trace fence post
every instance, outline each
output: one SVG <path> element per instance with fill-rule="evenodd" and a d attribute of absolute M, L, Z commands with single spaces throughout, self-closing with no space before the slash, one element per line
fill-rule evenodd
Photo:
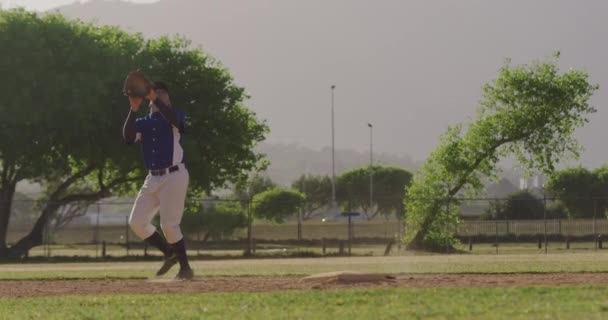
<path fill-rule="evenodd" d="M 472 251 L 473 249 L 473 243 L 472 236 L 469 236 L 469 251 Z"/>
<path fill-rule="evenodd" d="M 349 229 L 348 236 L 348 255 L 350 256 L 352 252 L 351 253 L 352 249 L 352 217 L 349 213 L 348 220 L 348 231 Z"/>
<path fill-rule="evenodd" d="M 200 256 L 201 238 L 200 240 L 200 229 L 197 233 L 197 256 Z"/>
<path fill-rule="evenodd" d="M 300 243 L 301 242 L 303 237 L 302 232 L 302 216 L 303 212 L 301 211 L 305 210 L 306 204 L 298 211 L 297 220 L 297 239 Z"/>
<path fill-rule="evenodd" d="M 596 220 L 597 212 L 597 199 L 593 199 L 593 231 L 594 245 L 594 249 L 596 250 L 598 249 L 598 245 L 597 228 L 597 218 Z"/>
<path fill-rule="evenodd" d="M 322 238 L 322 254 L 325 255 L 326 255 L 326 239 L 324 238 Z"/>
<path fill-rule="evenodd" d="M 398 216 L 398 227 L 397 236 L 398 240 L 397 244 L 398 246 L 398 250 L 401 251 L 402 247 L 403 238 L 402 234 L 403 222 L 403 216 L 402 218 L 403 212 L 402 214 Z"/>
<path fill-rule="evenodd" d="M 106 240 L 102 241 L 102 258 L 106 258 L 106 241 L 104 241 Z"/>
<path fill-rule="evenodd" d="M 49 257 L 48 256 L 48 222 L 46 222 L 44 226 L 43 237 L 43 256 Z"/>
<path fill-rule="evenodd" d="M 450 201 L 449 197 L 445 200 L 447 201 L 446 204 L 447 215 L 449 218 L 450 214 Z M 446 253 L 449 253 L 449 244 L 450 243 L 446 242 Z M 447 230 L 449 233 L 449 226 L 448 224 Z"/>
<path fill-rule="evenodd" d="M 404 239 L 406 235 L 406 216 L 405 218 L 406 211 L 407 195 L 404 195 L 404 197 L 403 202 L 401 207 L 402 211 L 399 217 L 399 242 L 398 244 L 399 250 L 402 250 L 402 244 Z"/>
<path fill-rule="evenodd" d="M 543 189 L 543 209 L 544 229 L 544 236 L 545 250 L 545 254 L 549 253 L 548 252 L 548 247 L 547 228 L 547 216 L 546 203 L 547 199 Z"/>
<path fill-rule="evenodd" d="M 100 231 L 100 204 L 98 201 L 96 205 L 97 207 L 96 227 L 95 236 L 96 258 L 100 257 L 99 256 L 99 251 Z"/>
<path fill-rule="evenodd" d="M 252 199 L 250 198 L 247 203 L 248 219 L 248 240 L 247 255 L 252 255 L 254 252 L 253 236 L 252 231 L 253 233 L 252 226 L 253 222 L 252 205 Z"/>
<path fill-rule="evenodd" d="M 50 223 L 51 223 L 50 219 L 48 219 L 45 225 L 46 233 L 45 231 L 46 253 L 47 258 L 50 258 L 51 256 L 51 243 L 50 245 L 51 239 L 51 234 L 50 236 L 51 230 Z"/>
<path fill-rule="evenodd" d="M 495 223 L 495 251 L 497 255 L 498 253 L 499 240 L 498 223 L 498 216 L 496 216 Z"/>
<path fill-rule="evenodd" d="M 129 255 L 129 221 L 129 217 L 127 216 L 126 215 L 125 233 L 125 242 L 126 252 L 127 258 Z"/>

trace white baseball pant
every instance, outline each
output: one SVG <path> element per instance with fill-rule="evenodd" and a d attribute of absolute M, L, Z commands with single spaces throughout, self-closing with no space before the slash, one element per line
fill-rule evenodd
<path fill-rule="evenodd" d="M 151 223 L 154 217 L 160 209 L 160 224 L 163 232 L 168 243 L 172 244 L 180 241 L 183 237 L 180 226 L 181 221 L 183 214 L 189 179 L 189 173 L 183 164 L 179 164 L 179 170 L 174 172 L 159 176 L 148 175 L 136 199 L 129 218 L 129 224 L 134 233 L 142 239 L 147 239 L 157 230 Z"/>

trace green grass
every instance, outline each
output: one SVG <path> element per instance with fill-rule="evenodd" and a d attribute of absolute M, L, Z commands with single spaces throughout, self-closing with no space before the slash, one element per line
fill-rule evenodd
<path fill-rule="evenodd" d="M 0 299 L 0 319 L 247 319 L 498 319 L 608 319 L 608 286 L 562 286 L 557 287 L 469 288 L 435 288 L 431 289 L 385 288 L 325 291 L 291 291 L 260 293 L 217 293 L 141 295 L 73 296 Z M 207 276 L 281 275 L 306 275 L 328 271 L 347 270 L 401 274 L 430 273 L 598 272 L 608 272 L 608 254 L 600 252 L 549 254 L 479 255 L 475 254 L 337 258 L 257 259 L 198 261 L 192 263 L 198 275 Z M 93 262 L 89 263 L 29 263 L 0 265 L 0 279 L 60 279 L 131 278 L 140 279 L 152 277 L 160 262 Z"/>
<path fill-rule="evenodd" d="M 440 319 L 604 319 L 608 317 L 608 288 L 587 286 L 565 286 L 556 288 L 538 287 L 496 288 L 389 289 L 326 291 L 295 291 L 264 293 L 237 293 L 170 295 L 131 295 L 76 297 L 72 296 L 0 300 L 0 319 L 222 319 Z"/>
<path fill-rule="evenodd" d="M 395 256 L 390 257 L 314 258 L 268 259 L 246 259 L 193 261 L 192 264 L 197 274 L 205 276 L 281 275 L 307 275 L 324 272 L 346 270 L 398 274 L 435 273 L 521 273 L 578 272 L 608 272 L 608 254 L 600 252 L 590 252 L 588 253 L 556 254 L 474 255 L 463 254 L 453 255 Z M 8 264 L 0 265 L 0 279 L 62 279 L 85 278 L 147 278 L 152 276 L 161 263 L 157 262 L 117 262 Z"/>

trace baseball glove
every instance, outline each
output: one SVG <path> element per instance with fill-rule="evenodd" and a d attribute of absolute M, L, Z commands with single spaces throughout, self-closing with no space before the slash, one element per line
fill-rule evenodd
<path fill-rule="evenodd" d="M 123 88 L 123 92 L 125 96 L 134 96 L 144 98 L 149 92 L 153 86 L 152 84 L 145 76 L 140 70 L 135 70 L 130 72 L 127 76 L 124 82 Z"/>

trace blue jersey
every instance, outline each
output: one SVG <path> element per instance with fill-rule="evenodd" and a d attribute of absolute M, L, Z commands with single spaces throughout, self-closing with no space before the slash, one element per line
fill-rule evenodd
<path fill-rule="evenodd" d="M 179 126 L 179 128 L 174 126 L 165 119 L 161 112 L 154 112 L 142 118 L 137 118 L 135 122 L 136 130 L 136 140 L 142 144 L 145 165 L 147 169 L 152 170 L 164 169 L 180 163 L 184 162 L 184 152 L 181 144 L 183 131 L 182 130 L 185 126 L 185 113 L 179 109 L 174 109 Z"/>

